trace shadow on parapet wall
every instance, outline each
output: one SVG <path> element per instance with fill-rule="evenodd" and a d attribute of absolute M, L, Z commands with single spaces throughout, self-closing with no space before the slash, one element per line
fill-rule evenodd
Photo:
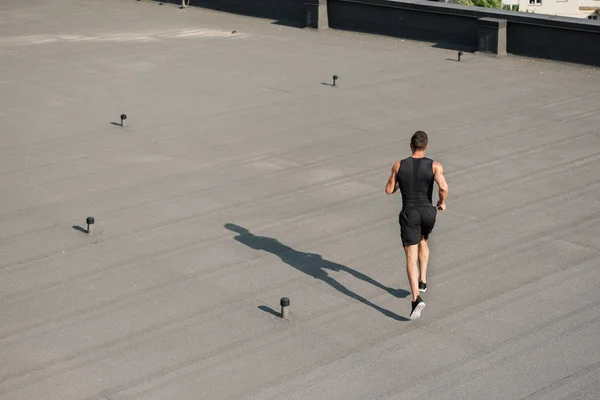
<path fill-rule="evenodd" d="M 304 27 L 305 15 L 305 11 L 304 0 L 189 0 L 189 7 L 198 7 L 218 11 L 273 20 L 275 24 L 300 28 Z M 152 0 L 153 2 L 158 3 L 172 4 L 182 6 L 182 0 Z"/>
<path fill-rule="evenodd" d="M 404 10 L 367 4 L 359 2 L 329 1 L 328 6 L 329 24 L 330 28 L 389 36 L 432 43 L 434 47 L 453 50 L 476 51 L 478 45 L 476 20 L 471 17 L 430 13 L 425 13 L 421 11 L 408 9 Z"/>

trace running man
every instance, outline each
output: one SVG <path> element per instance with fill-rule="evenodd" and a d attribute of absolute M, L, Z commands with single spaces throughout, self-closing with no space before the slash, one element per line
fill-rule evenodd
<path fill-rule="evenodd" d="M 406 268 L 412 294 L 412 303 L 411 320 L 419 318 L 425 304 L 418 293 L 427 291 L 426 275 L 429 256 L 428 238 L 434 227 L 436 220 L 437 210 L 442 212 L 447 208 L 445 203 L 449 189 L 443 173 L 443 167 L 439 162 L 425 157 L 425 150 L 429 147 L 427 133 L 418 130 L 411 138 L 410 147 L 412 152 L 412 156 L 396 162 L 393 167 L 385 189 L 388 195 L 395 193 L 399 188 L 402 195 L 402 207 L 399 217 L 401 232 L 401 238 L 406 256 Z M 432 203 L 433 181 L 437 183 L 439 190 L 439 200 L 435 208 Z"/>

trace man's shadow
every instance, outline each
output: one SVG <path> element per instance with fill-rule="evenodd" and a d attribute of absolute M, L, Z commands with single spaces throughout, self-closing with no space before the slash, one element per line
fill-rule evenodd
<path fill-rule="evenodd" d="M 235 238 L 235 240 L 253 249 L 267 251 L 281 258 L 282 261 L 301 272 L 311 276 L 328 284 L 340 292 L 369 306 L 389 317 L 401 321 L 408 321 L 408 319 L 378 306 L 367 299 L 353 292 L 331 277 L 326 270 L 337 271 L 343 271 L 348 273 L 359 279 L 369 283 L 399 298 L 406 298 L 410 293 L 402 289 L 396 290 L 387 287 L 364 274 L 346 266 L 323 259 L 320 255 L 311 253 L 301 252 L 281 243 L 277 240 L 269 237 L 259 236 L 254 235 L 247 229 L 231 223 L 224 224 L 224 227 L 239 234 Z"/>

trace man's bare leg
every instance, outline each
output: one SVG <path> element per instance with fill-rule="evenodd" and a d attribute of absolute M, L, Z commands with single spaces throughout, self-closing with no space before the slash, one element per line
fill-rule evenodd
<path fill-rule="evenodd" d="M 418 246 L 418 250 L 419 268 L 420 272 L 419 281 L 425 283 L 427 282 L 426 278 L 427 274 L 427 269 L 429 258 L 429 249 L 427 240 L 424 238 L 422 238 Z"/>
<path fill-rule="evenodd" d="M 409 318 L 412 320 L 419 318 L 422 310 L 425 306 L 425 304 L 419 295 L 419 287 L 418 283 L 419 275 L 418 259 L 419 255 L 419 244 L 405 246 L 408 279 L 410 283 L 412 295 L 412 310 Z"/>
<path fill-rule="evenodd" d="M 419 274 L 418 262 L 419 248 L 418 243 L 417 245 L 405 246 L 406 260 L 406 265 L 407 273 L 411 289 L 412 295 L 412 302 L 416 301 L 419 295 L 419 288 L 418 284 Z"/>

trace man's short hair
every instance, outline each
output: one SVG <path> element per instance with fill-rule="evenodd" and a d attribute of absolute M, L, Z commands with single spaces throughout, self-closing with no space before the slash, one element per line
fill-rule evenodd
<path fill-rule="evenodd" d="M 428 138 L 427 134 L 423 131 L 418 130 L 420 131 L 415 132 L 412 137 L 411 140 L 411 145 L 414 150 L 425 150 L 428 144 Z"/>

